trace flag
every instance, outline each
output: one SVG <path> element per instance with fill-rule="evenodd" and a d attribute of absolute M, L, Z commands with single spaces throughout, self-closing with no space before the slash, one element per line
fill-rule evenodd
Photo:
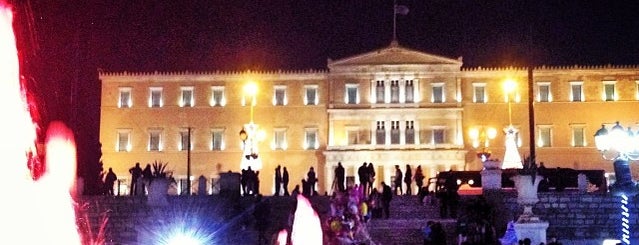
<path fill-rule="evenodd" d="M 406 15 L 409 13 L 409 8 L 407 6 L 403 5 L 395 5 L 394 10 L 395 10 L 395 14 Z"/>

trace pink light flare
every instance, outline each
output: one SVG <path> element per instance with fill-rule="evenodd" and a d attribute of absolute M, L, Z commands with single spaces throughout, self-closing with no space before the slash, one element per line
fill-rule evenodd
<path fill-rule="evenodd" d="M 38 154 L 35 146 L 36 138 L 36 127 L 29 112 L 25 94 L 20 84 L 18 55 L 12 23 L 13 15 L 11 8 L 4 0 L 0 0 L 0 115 L 5 116 L 0 122 L 0 132 L 3 136 L 0 140 L 0 154 L 3 163 L 0 178 L 8 184 L 4 194 L 7 198 L 0 203 L 0 216 L 4 225 L 0 233 L 0 244 L 58 244 L 81 245 L 80 237 L 77 231 L 74 204 L 69 191 L 73 186 L 76 162 L 75 155 L 75 143 L 72 132 L 61 122 L 53 122 L 47 131 L 46 148 L 47 170 L 38 181 L 34 181 L 28 166 L 29 154 Z"/>
<path fill-rule="evenodd" d="M 309 245 L 323 245 L 323 234 L 320 220 L 318 215 L 307 198 L 302 195 L 297 195 L 297 208 L 294 215 L 294 221 L 291 234 L 291 241 L 292 245 L 298 245 L 302 244 Z"/>

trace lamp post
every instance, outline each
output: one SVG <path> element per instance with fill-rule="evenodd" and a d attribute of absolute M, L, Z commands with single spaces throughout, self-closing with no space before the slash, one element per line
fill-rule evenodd
<path fill-rule="evenodd" d="M 611 194 L 621 197 L 621 225 L 622 229 L 621 240 L 623 244 L 630 244 L 630 228 L 629 224 L 630 216 L 630 211 L 628 207 L 628 199 L 638 193 L 637 184 L 633 181 L 629 165 L 629 161 L 639 160 L 639 133 L 633 133 L 629 127 L 626 131 L 617 121 L 609 132 L 604 125 L 594 135 L 597 149 L 602 153 L 602 157 L 607 160 L 613 160 L 613 164 L 615 173 L 616 181 L 610 188 Z"/>
<path fill-rule="evenodd" d="M 504 91 L 506 96 L 506 100 L 508 105 L 508 111 L 509 123 L 508 127 L 504 128 L 504 131 L 506 135 L 505 140 L 505 154 L 503 160 L 502 169 L 510 168 L 522 168 L 521 158 L 518 152 L 517 148 L 517 144 L 516 140 L 518 131 L 512 124 L 512 108 L 510 95 L 515 91 L 516 87 L 516 82 L 511 79 L 507 79 L 503 84 Z"/>
<path fill-rule="evenodd" d="M 258 125 L 254 123 L 254 108 L 256 104 L 256 98 L 258 90 L 257 86 L 254 82 L 250 82 L 244 86 L 244 92 L 245 100 L 248 96 L 250 105 L 250 119 L 249 123 L 245 124 L 239 133 L 239 136 L 242 141 L 243 152 L 243 156 L 241 160 L 241 169 L 248 169 L 248 167 L 255 171 L 260 170 L 262 167 L 261 159 L 259 157 L 257 143 L 263 138 L 263 134 L 258 129 Z"/>
<path fill-rule="evenodd" d="M 473 148 L 477 149 L 477 155 L 481 162 L 484 162 L 490 158 L 492 152 L 488 148 L 490 144 L 489 142 L 496 137 L 498 131 L 494 128 L 490 127 L 485 128 L 481 127 L 482 128 L 474 128 L 470 129 L 469 133 L 469 137 L 472 141 Z"/>

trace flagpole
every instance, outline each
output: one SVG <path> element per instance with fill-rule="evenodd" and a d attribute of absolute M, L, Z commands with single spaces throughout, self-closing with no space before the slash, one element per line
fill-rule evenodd
<path fill-rule="evenodd" d="M 397 40 L 396 35 L 396 25 L 397 7 L 396 0 L 394 0 L 393 9 L 393 36 L 392 41 L 395 42 Z"/>

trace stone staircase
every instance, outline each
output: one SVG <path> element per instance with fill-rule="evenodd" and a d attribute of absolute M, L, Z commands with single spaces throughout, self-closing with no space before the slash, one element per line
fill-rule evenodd
<path fill-rule="evenodd" d="M 452 219 L 441 219 L 439 215 L 439 206 L 438 202 L 421 204 L 417 196 L 394 196 L 391 202 L 389 219 L 372 219 L 367 223 L 367 227 L 373 241 L 379 245 L 398 245 L 423 244 L 421 229 L 429 219 L 441 223 L 447 234 L 447 244 L 456 244 L 455 230 L 456 220 Z"/>

